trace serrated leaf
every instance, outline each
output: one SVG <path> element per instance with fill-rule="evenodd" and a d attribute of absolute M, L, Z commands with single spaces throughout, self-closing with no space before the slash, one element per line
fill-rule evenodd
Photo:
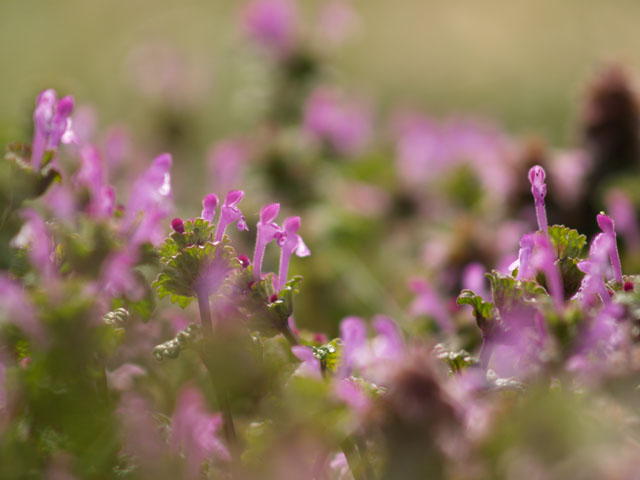
<path fill-rule="evenodd" d="M 334 373 L 336 372 L 342 356 L 343 341 L 339 338 L 337 338 L 321 346 L 317 347 L 311 347 L 314 355 L 319 361 L 322 370 Z"/>
<path fill-rule="evenodd" d="M 520 281 L 509 275 L 505 275 L 495 270 L 485 275 L 490 281 L 493 303 L 500 313 L 507 312 L 517 307 L 521 307 L 523 303 L 528 303 L 533 301 L 538 297 L 542 295 L 548 295 L 544 288 L 534 281 Z"/>
<path fill-rule="evenodd" d="M 557 256 L 558 259 L 571 258 L 581 258 L 582 253 L 587 242 L 586 236 L 579 233 L 577 230 L 568 228 L 563 225 L 554 225 L 548 228 L 548 234 Z"/>
<path fill-rule="evenodd" d="M 478 359 L 472 356 L 470 353 L 463 349 L 458 351 L 450 351 L 442 344 L 437 344 L 434 348 L 433 352 L 436 358 L 445 362 L 450 368 L 452 373 L 459 373 L 468 367 L 478 365 Z"/>
<path fill-rule="evenodd" d="M 470 290 L 466 289 L 459 294 L 457 301 L 457 305 L 470 305 L 473 309 L 473 313 L 479 328 L 484 331 L 487 329 L 494 320 L 496 316 L 496 312 L 493 304 L 484 300 L 484 299 Z"/>
<path fill-rule="evenodd" d="M 174 338 L 156 346 L 153 350 L 154 357 L 159 361 L 169 358 L 175 359 L 179 356 L 183 349 L 195 345 L 201 338 L 200 332 L 201 332 L 200 326 L 196 324 L 190 324 L 188 327 L 178 332 Z"/>

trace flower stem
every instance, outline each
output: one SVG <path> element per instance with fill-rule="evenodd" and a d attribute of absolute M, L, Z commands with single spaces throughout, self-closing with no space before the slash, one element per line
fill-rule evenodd
<path fill-rule="evenodd" d="M 226 440 L 233 457 L 237 447 L 237 438 L 229 401 L 227 394 L 220 389 L 215 376 L 215 370 L 208 357 L 205 350 L 200 348 L 198 352 L 202 362 L 207 370 L 217 401 L 223 417 L 223 427 Z M 197 295 L 203 334 L 205 341 L 210 339 L 213 333 L 212 320 L 208 294 L 199 290 Z"/>
<path fill-rule="evenodd" d="M 300 342 L 295 334 L 292 330 L 287 322 L 285 325 L 280 328 L 280 332 L 282 333 L 292 346 L 300 345 Z"/>
<path fill-rule="evenodd" d="M 362 459 L 360 453 L 357 448 L 356 443 L 350 435 L 342 442 L 341 446 L 354 479 L 357 480 L 370 480 L 368 469 Z"/>

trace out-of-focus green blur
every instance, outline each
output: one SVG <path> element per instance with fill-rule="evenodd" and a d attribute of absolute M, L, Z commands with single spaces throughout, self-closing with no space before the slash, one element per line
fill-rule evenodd
<path fill-rule="evenodd" d="M 360 36 L 334 54 L 344 80 L 388 106 L 397 103 L 416 105 L 435 113 L 463 111 L 491 115 L 515 132 L 539 132 L 558 142 L 571 136 L 570 124 L 582 81 L 600 61 L 614 58 L 640 65 L 640 3 L 630 0 L 518 0 L 404 0 L 400 1 L 364 0 L 354 3 L 361 16 Z M 245 122 L 241 110 L 242 100 L 236 97 L 238 82 L 250 81 L 251 72 L 239 72 L 235 56 L 239 2 L 227 1 L 183 0 L 179 2 L 151 0 L 60 0 L 1 0 L 0 5 L 0 54 L 2 95 L 0 99 L 0 139 L 4 141 L 18 137 L 29 124 L 35 92 L 51 86 L 75 95 L 80 103 L 89 101 L 97 107 L 103 122 L 125 121 L 144 131 L 145 100 L 130 82 L 131 52 L 142 42 L 162 42 L 176 47 L 189 58 L 189 67 L 211 83 L 197 86 L 206 92 L 199 106 L 198 141 L 193 153 L 203 150 L 205 142 Z"/>

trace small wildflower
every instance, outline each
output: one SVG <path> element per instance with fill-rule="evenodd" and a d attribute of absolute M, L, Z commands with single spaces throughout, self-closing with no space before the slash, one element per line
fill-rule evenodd
<path fill-rule="evenodd" d="M 534 199 L 536 213 L 539 229 L 540 230 L 546 233 L 548 230 L 547 218 L 544 201 L 547 190 L 546 184 L 544 183 L 546 174 L 542 166 L 536 165 L 529 170 L 528 177 L 532 187 L 531 189 Z"/>
<path fill-rule="evenodd" d="M 278 240 L 278 242 L 282 249 L 281 253 L 277 286 L 278 291 L 282 289 L 287 281 L 288 269 L 291 255 L 295 252 L 298 257 L 310 256 L 310 251 L 303 241 L 301 236 L 296 233 L 300 227 L 300 217 L 288 217 L 283 223 L 283 229 L 284 231 Z"/>
<path fill-rule="evenodd" d="M 215 237 L 215 241 L 221 241 L 227 226 L 233 222 L 237 222 L 237 227 L 239 231 L 249 230 L 246 224 L 245 219 L 237 205 L 242 199 L 244 195 L 244 191 L 239 190 L 235 190 L 228 193 L 224 203 L 221 208 L 220 215 Z"/>
<path fill-rule="evenodd" d="M 204 197 L 203 202 L 203 209 L 201 213 L 201 218 L 211 223 L 215 216 L 215 210 L 219 202 L 218 198 L 215 194 L 211 193 Z"/>
<path fill-rule="evenodd" d="M 184 228 L 184 223 L 182 219 L 177 217 L 171 221 L 171 227 L 175 232 L 180 233 L 184 233 L 185 229 Z"/>
<path fill-rule="evenodd" d="M 260 281 L 262 277 L 261 268 L 265 250 L 268 243 L 277 238 L 282 234 L 283 230 L 273 221 L 278 216 L 280 205 L 277 203 L 267 205 L 263 208 L 260 215 L 260 219 L 257 225 L 257 233 L 254 256 L 253 262 L 254 272 L 254 277 L 255 281 Z"/>

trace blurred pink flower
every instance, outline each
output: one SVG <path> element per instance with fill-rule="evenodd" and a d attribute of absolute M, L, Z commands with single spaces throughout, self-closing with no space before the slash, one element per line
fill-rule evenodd
<path fill-rule="evenodd" d="M 44 153 L 48 150 L 56 150 L 60 142 L 65 143 L 70 143 L 75 140 L 75 135 L 71 127 L 71 115 L 74 104 L 73 96 L 66 96 L 57 101 L 57 95 L 54 89 L 49 89 L 40 93 L 37 99 L 36 106 L 33 117 L 34 121 L 34 133 L 31 162 L 34 169 L 38 169 L 41 164 Z"/>
<path fill-rule="evenodd" d="M 223 421 L 220 413 L 212 414 L 207 412 L 202 394 L 196 389 L 192 387 L 186 387 L 181 390 L 173 413 L 172 420 L 171 447 L 174 452 L 184 455 L 186 462 L 188 477 L 198 479 L 201 464 L 208 458 L 213 457 L 226 461 L 230 460 L 230 453 L 217 435 Z"/>
<path fill-rule="evenodd" d="M 614 189 L 607 193 L 606 199 L 607 209 L 624 239 L 627 247 L 632 250 L 636 250 L 640 249 L 640 231 L 638 225 L 636 210 L 628 195 L 619 189 Z"/>
<path fill-rule="evenodd" d="M 360 20 L 357 13 L 347 1 L 341 0 L 330 0 L 323 3 L 318 13 L 317 22 L 318 35 L 323 45 L 328 45 L 333 47 L 338 46 L 344 42 L 360 25 Z"/>
<path fill-rule="evenodd" d="M 237 204 L 241 201 L 244 196 L 244 191 L 240 190 L 234 190 L 228 193 L 221 208 L 219 220 L 215 236 L 215 241 L 221 241 L 225 232 L 227 226 L 237 221 L 237 228 L 241 231 L 247 231 L 249 230 L 244 217 Z"/>
<path fill-rule="evenodd" d="M 281 253 L 277 283 L 277 290 L 281 291 L 287 281 L 289 264 L 291 255 L 295 252 L 298 257 L 305 257 L 310 255 L 310 251 L 304 242 L 301 236 L 297 233 L 300 227 L 300 217 L 289 217 L 283 221 L 283 231 L 278 239 L 278 243 L 281 248 Z"/>
<path fill-rule="evenodd" d="M 417 295 L 409 308 L 410 313 L 415 316 L 424 315 L 433 317 L 441 329 L 446 332 L 452 332 L 454 328 L 448 311 L 444 302 L 426 280 L 421 278 L 414 278 L 409 281 L 409 288 Z"/>
<path fill-rule="evenodd" d="M 319 361 L 314 355 L 310 347 L 299 345 L 291 346 L 292 353 L 302 362 L 296 371 L 296 374 L 301 376 L 320 380 L 322 377 Z"/>
<path fill-rule="evenodd" d="M 367 107 L 357 100 L 347 98 L 335 90 L 325 87 L 320 87 L 312 92 L 305 105 L 304 118 L 304 130 L 317 141 L 326 142 L 339 154 L 345 156 L 354 156 L 360 154 L 366 147 L 372 138 L 372 120 L 371 115 Z"/>
<path fill-rule="evenodd" d="M 239 187 L 241 182 L 244 169 L 248 159 L 248 147 L 244 142 L 239 140 L 230 139 L 218 142 L 212 148 L 209 155 L 209 167 L 211 174 L 213 189 L 219 192 L 225 192 Z"/>
<path fill-rule="evenodd" d="M 295 46 L 299 22 L 297 6 L 293 0 L 253 0 L 245 6 L 242 15 L 242 25 L 245 35 L 259 47 L 275 57 L 282 58 L 289 54 Z"/>

